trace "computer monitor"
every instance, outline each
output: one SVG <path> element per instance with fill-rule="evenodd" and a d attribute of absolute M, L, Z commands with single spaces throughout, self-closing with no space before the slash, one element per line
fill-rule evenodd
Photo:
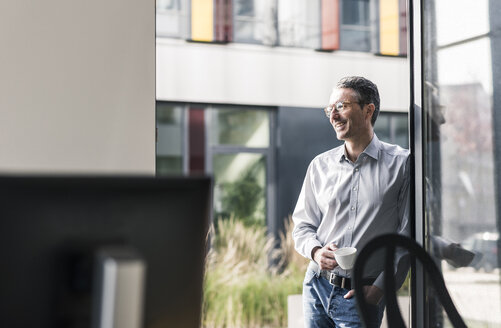
<path fill-rule="evenodd" d="M 110 247 L 121 251 L 138 254 L 141 263 L 145 263 L 141 327 L 200 327 L 204 261 L 210 213 L 211 179 L 206 177 L 188 178 L 106 177 L 0 177 L 0 327 L 91 327 L 98 285 L 96 274 L 96 253 Z"/>

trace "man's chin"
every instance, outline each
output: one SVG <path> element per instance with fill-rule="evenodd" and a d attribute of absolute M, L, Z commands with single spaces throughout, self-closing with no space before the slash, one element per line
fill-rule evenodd
<path fill-rule="evenodd" d="M 338 140 L 343 141 L 347 138 L 346 137 L 345 133 L 340 132 L 336 131 L 336 136 Z"/>

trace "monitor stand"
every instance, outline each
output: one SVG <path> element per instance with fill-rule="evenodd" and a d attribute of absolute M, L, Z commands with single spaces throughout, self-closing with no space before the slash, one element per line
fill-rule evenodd
<path fill-rule="evenodd" d="M 146 263 L 134 250 L 124 246 L 100 248 L 96 253 L 95 269 L 93 286 L 92 317 L 92 328 L 141 328 L 143 325 L 143 317 L 146 268 Z"/>

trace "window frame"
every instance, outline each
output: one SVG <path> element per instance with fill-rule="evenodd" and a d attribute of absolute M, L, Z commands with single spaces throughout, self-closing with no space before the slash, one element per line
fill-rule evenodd
<path fill-rule="evenodd" d="M 206 151 L 205 158 L 205 173 L 212 176 L 214 171 L 213 162 L 214 155 L 223 154 L 234 154 L 243 153 L 262 154 L 266 160 L 265 195 L 265 223 L 269 231 L 274 233 L 278 232 L 278 218 L 276 218 L 277 208 L 276 204 L 277 200 L 276 189 L 276 183 L 277 179 L 276 170 L 277 165 L 276 160 L 276 135 L 275 137 L 277 109 L 272 107 L 256 106 L 226 105 L 219 105 L 213 104 L 205 107 L 206 118 L 205 121 L 205 147 Z M 256 110 L 263 110 L 268 112 L 269 118 L 269 143 L 268 147 L 247 147 L 239 145 L 210 145 L 210 131 L 212 124 L 212 115 L 206 115 L 212 110 L 222 109 L 239 110 L 248 110 L 253 108 Z"/>

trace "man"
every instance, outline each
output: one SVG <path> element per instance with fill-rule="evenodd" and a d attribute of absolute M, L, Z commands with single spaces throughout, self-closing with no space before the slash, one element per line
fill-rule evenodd
<path fill-rule="evenodd" d="M 381 142 L 374 133 L 373 128 L 379 112 L 380 101 L 377 85 L 362 77 L 347 77 L 340 80 L 330 96 L 329 105 L 325 110 L 338 139 L 344 141 L 344 145 L 316 156 L 309 165 L 293 216 L 294 226 L 293 236 L 296 250 L 311 261 L 305 276 L 303 287 L 303 304 L 306 327 L 362 327 L 362 322 L 358 315 L 350 271 L 343 270 L 338 266 L 334 256 L 334 249 L 351 246 L 361 250 L 367 242 L 379 235 L 387 233 L 398 233 L 409 235 L 408 217 L 409 213 L 409 152 L 398 146 Z M 372 305 L 371 327 L 379 327 L 384 309 L 383 294 L 384 277 L 382 273 L 384 266 L 384 252 L 376 253 L 364 267 L 364 289 L 367 302 Z M 401 252 L 397 252 L 395 278 L 398 287 L 404 282 L 408 267 L 408 260 Z"/>

